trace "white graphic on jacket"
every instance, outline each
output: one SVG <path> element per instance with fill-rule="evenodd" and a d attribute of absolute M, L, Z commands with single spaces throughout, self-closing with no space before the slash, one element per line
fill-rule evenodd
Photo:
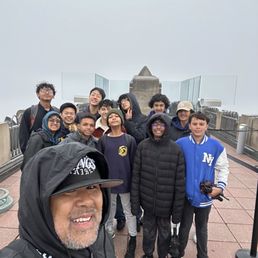
<path fill-rule="evenodd" d="M 211 166 L 214 159 L 214 155 L 213 157 L 212 154 L 209 154 L 205 152 L 203 152 L 203 158 L 202 162 L 204 162 L 205 164 L 205 162 L 210 166 Z"/>
<path fill-rule="evenodd" d="M 41 253 L 38 249 L 36 249 L 39 254 L 44 258 L 54 258 L 50 255 L 49 257 L 49 255 L 45 253 Z"/>

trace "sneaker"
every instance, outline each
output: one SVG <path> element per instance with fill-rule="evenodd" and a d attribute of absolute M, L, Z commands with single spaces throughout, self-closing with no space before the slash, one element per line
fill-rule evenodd
<path fill-rule="evenodd" d="M 118 231 L 120 231 L 125 227 L 126 221 L 123 219 L 117 219 L 117 226 L 116 227 Z"/>
<path fill-rule="evenodd" d="M 126 254 L 125 254 L 124 258 L 135 258 L 136 241 L 136 236 L 130 236 L 130 239 L 128 245 Z"/>

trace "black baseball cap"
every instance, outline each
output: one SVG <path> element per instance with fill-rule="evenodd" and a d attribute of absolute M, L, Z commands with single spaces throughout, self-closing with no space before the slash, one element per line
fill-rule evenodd
<path fill-rule="evenodd" d="M 69 174 L 64 180 L 57 188 L 52 195 L 55 195 L 60 194 L 65 192 L 92 185 L 100 185 L 101 188 L 108 188 L 115 187 L 122 184 L 124 180 L 116 179 L 109 179 L 101 178 L 99 170 L 96 164 L 94 159 L 86 155 L 86 156 L 82 157 L 77 164 L 72 170 Z"/>

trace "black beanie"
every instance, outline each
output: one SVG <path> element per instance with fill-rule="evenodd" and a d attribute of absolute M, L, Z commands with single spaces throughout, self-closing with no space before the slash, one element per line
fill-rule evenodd
<path fill-rule="evenodd" d="M 77 109 L 75 105 L 73 103 L 67 102 L 65 103 L 60 106 L 60 113 L 62 113 L 64 109 L 68 108 L 72 108 L 76 111 L 74 112 L 77 113 Z"/>

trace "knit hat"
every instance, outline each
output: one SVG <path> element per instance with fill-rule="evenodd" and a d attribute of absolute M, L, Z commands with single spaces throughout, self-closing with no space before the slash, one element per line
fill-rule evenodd
<path fill-rule="evenodd" d="M 103 188 L 109 188 L 114 187 L 120 185 L 124 181 L 117 179 L 111 179 L 101 178 L 100 173 L 98 169 L 94 159 L 86 155 L 86 156 L 82 157 L 77 164 L 76 167 L 74 167 L 65 180 L 61 183 L 53 194 L 54 195 L 55 195 L 76 189 L 83 187 L 100 184 L 99 185 Z"/>
<path fill-rule="evenodd" d="M 176 113 L 181 110 L 190 111 L 192 110 L 193 112 L 193 106 L 191 102 L 189 101 L 180 101 L 177 106 L 177 110 Z"/>
<path fill-rule="evenodd" d="M 109 126 L 108 120 L 110 115 L 114 113 L 118 115 L 119 116 L 121 120 L 121 123 L 123 126 L 124 122 L 124 117 L 121 110 L 113 108 L 113 109 L 110 110 L 107 114 L 107 125 Z"/>
<path fill-rule="evenodd" d="M 77 113 L 77 109 L 75 105 L 73 103 L 67 102 L 65 103 L 63 103 L 60 107 L 60 113 L 62 113 L 64 109 L 68 108 L 72 108 L 76 111 L 74 112 Z"/>

